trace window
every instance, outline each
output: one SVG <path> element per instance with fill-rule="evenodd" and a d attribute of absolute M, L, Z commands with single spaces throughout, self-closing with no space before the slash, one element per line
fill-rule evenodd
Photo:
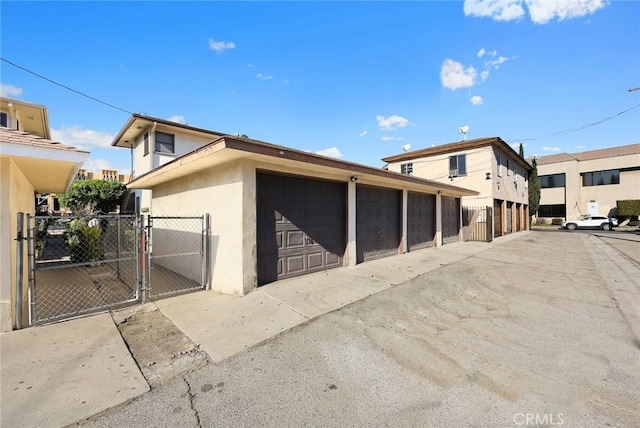
<path fill-rule="evenodd" d="M 566 204 L 557 204 L 555 205 L 540 205 L 538 209 L 538 217 L 566 217 Z"/>
<path fill-rule="evenodd" d="M 497 172 L 497 176 L 500 177 L 502 176 L 502 158 L 500 154 L 496 154 Z"/>
<path fill-rule="evenodd" d="M 161 132 L 155 132 L 155 151 L 163 153 L 174 153 L 174 140 L 175 136 L 173 134 L 169 134 Z"/>
<path fill-rule="evenodd" d="M 403 163 L 405 164 L 401 164 L 401 172 L 402 174 L 411 175 L 413 174 L 413 164 L 411 163 Z"/>
<path fill-rule="evenodd" d="M 146 131 L 143 138 L 144 148 L 144 154 L 145 156 L 149 154 L 149 133 L 147 132 Z"/>
<path fill-rule="evenodd" d="M 461 155 L 451 156 L 449 159 L 449 178 L 466 175 L 466 155 Z"/>
<path fill-rule="evenodd" d="M 509 159 L 507 159 L 506 162 L 507 175 L 510 175 L 511 174 L 510 165 Z"/>
<path fill-rule="evenodd" d="M 4 127 L 8 127 L 8 114 L 4 112 L 0 112 L 0 126 Z"/>
<path fill-rule="evenodd" d="M 565 187 L 565 173 L 559 173 L 561 174 L 543 175 L 538 177 L 540 184 L 540 188 L 550 188 Z"/>
<path fill-rule="evenodd" d="M 596 186 L 601 185 L 620 184 L 619 170 L 606 170 L 602 171 L 597 171 L 585 173 L 582 174 L 582 186 Z"/>

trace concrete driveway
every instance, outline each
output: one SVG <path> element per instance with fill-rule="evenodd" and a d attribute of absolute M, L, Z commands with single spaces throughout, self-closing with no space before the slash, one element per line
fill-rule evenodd
<path fill-rule="evenodd" d="M 84 423 L 90 426 L 278 426 L 501 426 L 640 426 L 640 347 L 637 304 L 640 293 L 640 242 L 633 235 L 619 247 L 590 234 L 531 232 L 437 269 L 331 313 L 324 314 L 219 363 L 209 365 L 151 391 L 126 405 Z"/>

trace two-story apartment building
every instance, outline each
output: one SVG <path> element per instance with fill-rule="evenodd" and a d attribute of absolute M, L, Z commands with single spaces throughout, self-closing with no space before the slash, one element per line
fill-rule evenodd
<path fill-rule="evenodd" d="M 134 167 L 131 175 L 131 179 L 138 177 L 173 160 L 198 149 L 226 134 L 163 119 L 139 114 L 132 114 L 128 120 L 113 140 L 112 146 L 130 149 Z M 136 212 L 150 213 L 152 195 L 151 190 L 139 190 L 135 190 Z"/>
<path fill-rule="evenodd" d="M 608 215 L 611 209 L 616 207 L 618 200 L 640 199 L 640 144 L 628 145 L 576 153 L 562 153 L 536 158 L 538 174 L 541 186 L 541 195 L 540 204 L 537 214 L 537 221 L 550 223 L 553 218 L 575 219 L 583 215 Z"/>
<path fill-rule="evenodd" d="M 493 208 L 493 236 L 501 236 L 516 231 L 528 229 L 529 225 L 528 200 L 528 179 L 532 166 L 499 137 L 491 137 L 451 143 L 399 154 L 383 158 L 388 170 L 444 183 L 449 183 L 476 191 L 477 195 L 462 197 L 462 204 L 466 207 L 474 207 L 485 206 Z"/>

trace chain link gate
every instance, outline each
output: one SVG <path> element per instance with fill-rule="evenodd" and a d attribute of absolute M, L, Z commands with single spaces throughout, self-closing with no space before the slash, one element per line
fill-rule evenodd
<path fill-rule="evenodd" d="M 28 273 L 29 318 L 31 326 L 139 302 L 139 252 L 140 230 L 135 215 L 66 216 L 59 217 L 27 215 Z"/>
<path fill-rule="evenodd" d="M 148 298 L 153 300 L 159 298 L 208 288 L 208 256 L 209 214 L 202 216 L 187 217 L 149 216 L 148 220 L 145 246 L 146 252 L 144 275 L 144 282 Z"/>

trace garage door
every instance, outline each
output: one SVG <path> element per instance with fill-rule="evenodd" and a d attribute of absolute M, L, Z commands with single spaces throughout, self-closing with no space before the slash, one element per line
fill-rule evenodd
<path fill-rule="evenodd" d="M 494 202 L 494 236 L 503 236 L 502 221 L 502 201 L 495 199 Z"/>
<path fill-rule="evenodd" d="M 258 284 L 261 285 L 281 279 L 336 267 L 342 266 L 346 240 L 346 197 L 345 184 L 260 173 L 257 176 L 257 236 Z"/>
<path fill-rule="evenodd" d="M 459 241 L 460 221 L 460 199 L 458 198 L 443 196 L 442 199 L 442 222 L 443 244 Z"/>
<path fill-rule="evenodd" d="M 401 215 L 401 191 L 358 185 L 356 189 L 356 219 L 357 223 L 356 232 L 357 262 L 361 262 L 398 254 L 401 236 L 401 225 L 400 221 Z"/>
<path fill-rule="evenodd" d="M 505 231 L 505 234 L 509 234 L 512 233 L 512 211 L 513 203 L 511 202 L 507 202 L 506 207 Z"/>
<path fill-rule="evenodd" d="M 407 235 L 409 251 L 433 246 L 435 235 L 435 195 L 408 192 L 407 211 L 408 216 L 407 223 Z"/>

